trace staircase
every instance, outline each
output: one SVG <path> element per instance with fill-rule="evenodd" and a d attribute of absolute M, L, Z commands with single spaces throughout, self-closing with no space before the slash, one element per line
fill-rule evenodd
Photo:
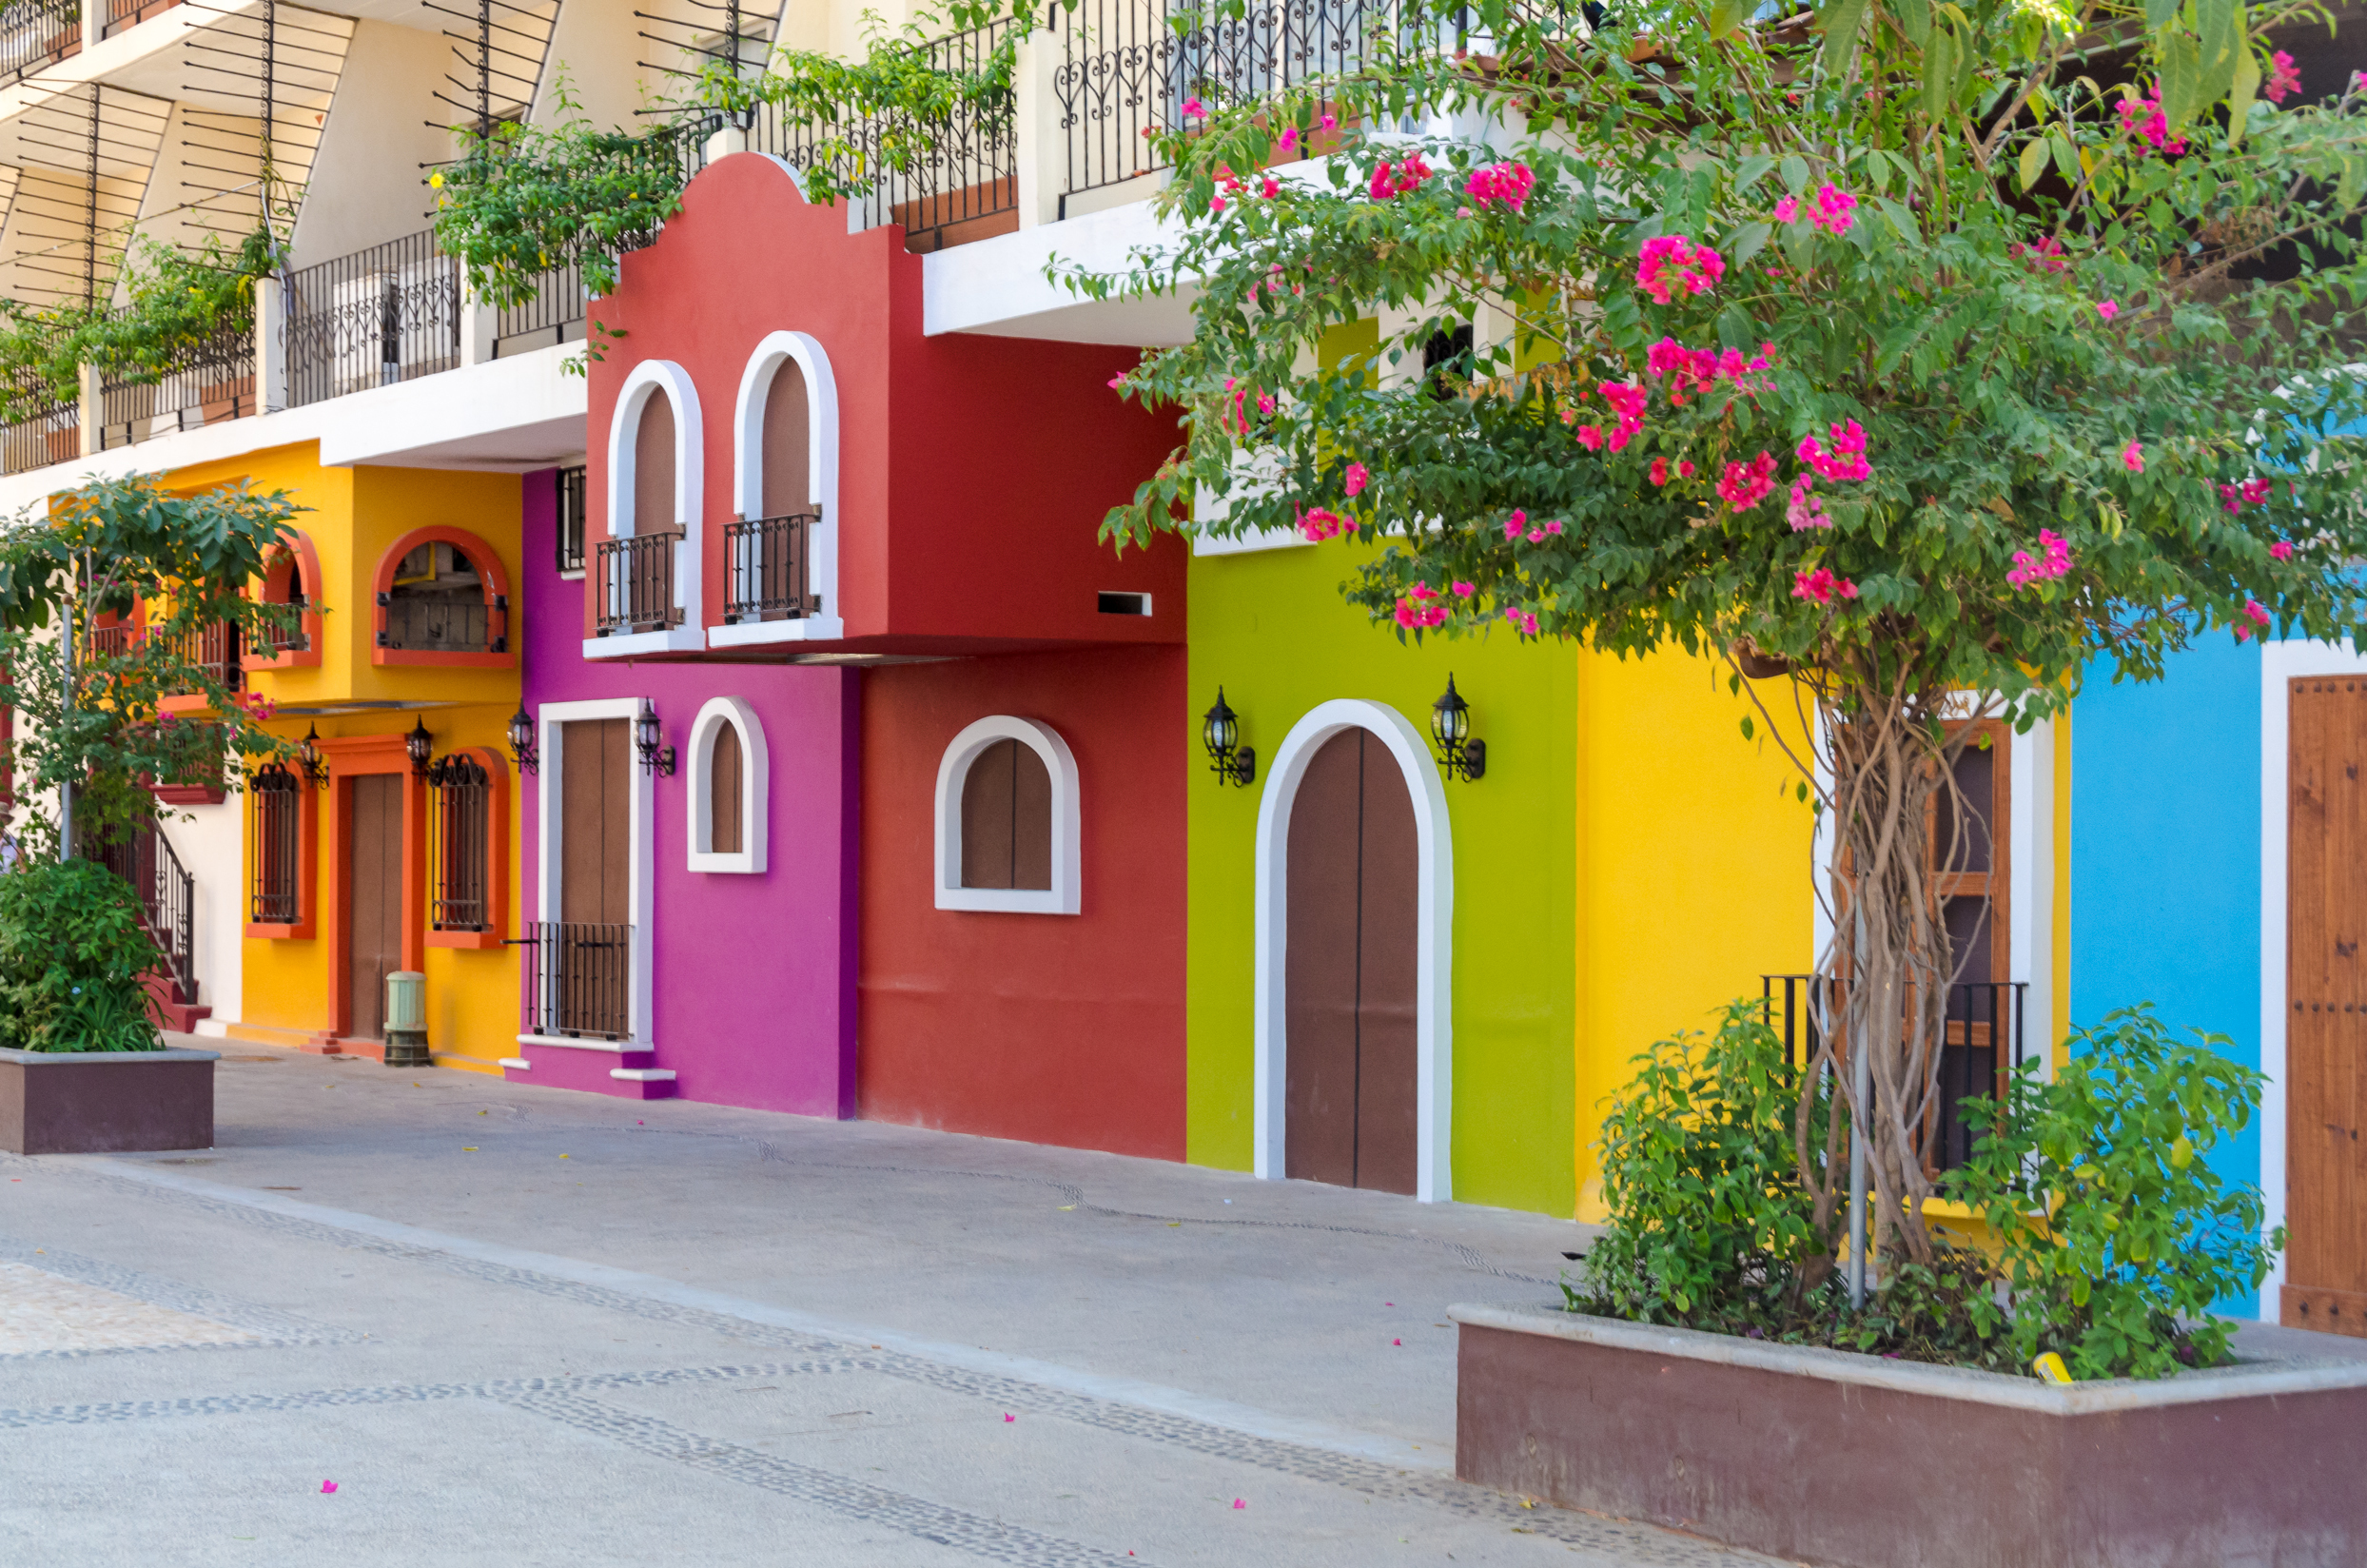
<path fill-rule="evenodd" d="M 210 1008 L 199 1004 L 194 967 L 194 883 L 161 831 L 153 822 L 142 824 L 119 838 L 83 841 L 82 854 L 102 864 L 131 885 L 140 897 L 143 926 L 159 952 L 160 962 L 143 976 L 154 1015 L 162 1029 L 181 1032 L 191 1032 L 197 1020 L 210 1015 Z"/>

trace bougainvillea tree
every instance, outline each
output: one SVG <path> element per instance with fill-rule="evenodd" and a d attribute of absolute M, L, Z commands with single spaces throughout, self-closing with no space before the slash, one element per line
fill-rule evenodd
<path fill-rule="evenodd" d="M 1120 276 L 1071 276 L 1081 290 L 1198 289 L 1193 341 L 1148 356 L 1119 391 L 1183 410 L 1184 444 L 1105 526 L 1122 540 L 1174 527 L 1359 539 L 1347 596 L 1396 635 L 1565 638 L 1623 655 L 1674 646 L 1717 656 L 1800 767 L 1799 794 L 1828 819 L 1833 908 L 1825 1056 L 1858 1044 L 1829 1117 L 1798 1114 L 1798 1163 L 1829 1254 L 1838 1249 L 1845 1125 L 1868 1134 L 1877 1247 L 1926 1258 L 1924 1127 L 1935 1103 L 1953 955 L 1938 891 L 1968 849 L 1962 826 L 1932 853 L 1928 828 L 1978 715 L 2027 725 L 2064 709 L 2083 679 L 2153 676 L 2196 638 L 2353 635 L 2363 606 L 2340 566 L 2367 552 L 2350 465 L 2361 449 L 2359 206 L 2367 184 L 2367 118 L 2355 82 L 2304 105 L 2292 58 L 2258 36 L 2323 13 L 2216 0 L 2083 5 L 1843 0 L 1763 28 L 1728 1 L 1611 8 L 1596 30 L 1566 35 L 1489 2 L 1438 14 L 1467 47 L 1397 52 L 1379 38 L 1362 68 L 1275 103 L 1189 102 L 1168 140 L 1183 239 Z M 1221 520 L 1190 521 L 1194 493 L 1227 498 Z"/>

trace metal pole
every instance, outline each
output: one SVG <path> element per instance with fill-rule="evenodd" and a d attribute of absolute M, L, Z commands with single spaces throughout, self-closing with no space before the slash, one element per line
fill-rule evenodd
<path fill-rule="evenodd" d="M 1869 1151 L 1864 1128 L 1865 1113 L 1870 1105 L 1871 1085 L 1869 1042 L 1864 1037 L 1868 1030 L 1862 1028 L 1850 1041 L 1852 1078 L 1850 1172 L 1849 1260 L 1848 1277 L 1851 1310 L 1863 1309 L 1867 1293 L 1868 1255 L 1868 1212 L 1867 1196 Z M 1863 911 L 1851 911 L 1856 932 L 1855 953 L 1862 955 L 1865 951 Z"/>
<path fill-rule="evenodd" d="M 69 593 L 64 603 L 62 646 L 65 677 L 62 728 L 71 731 L 70 716 L 74 703 L 75 671 L 75 625 L 72 597 Z M 59 857 L 61 862 L 73 858 L 74 833 L 74 792 L 69 770 L 60 784 L 60 835 Z"/>

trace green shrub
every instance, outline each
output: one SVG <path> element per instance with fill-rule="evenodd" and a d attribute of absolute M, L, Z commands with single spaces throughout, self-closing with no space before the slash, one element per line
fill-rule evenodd
<path fill-rule="evenodd" d="M 1981 1212 L 2004 1241 L 2003 1275 L 2011 1294 L 2014 1355 L 2022 1362 L 2045 1350 L 2061 1352 L 2076 1378 L 2155 1377 L 2224 1360 L 2233 1324 L 2208 1315 L 2214 1303 L 2259 1288 L 2284 1236 L 2281 1228 L 2262 1240 L 2263 1203 L 2256 1186 L 2225 1182 L 2201 1157 L 2247 1125 L 2260 1099 L 2262 1076 L 2214 1049 L 2233 1042 L 2195 1030 L 2193 1043 L 2176 1040 L 2147 1006 L 2116 1012 L 2070 1038 L 2071 1060 L 2049 1084 L 2027 1068 L 2016 1078 L 2002 1120 L 1991 1102 L 1967 1102 L 1966 1120 L 1988 1130 L 1966 1166 L 1947 1176 L 1947 1190 Z"/>
<path fill-rule="evenodd" d="M 143 928 L 137 896 L 128 885 L 94 861 L 29 862 L 0 877 L 0 1047 L 39 1051 L 139 1050 L 158 1049 L 158 1034 L 147 1013 L 147 996 L 138 977 L 158 962 L 157 951 Z"/>

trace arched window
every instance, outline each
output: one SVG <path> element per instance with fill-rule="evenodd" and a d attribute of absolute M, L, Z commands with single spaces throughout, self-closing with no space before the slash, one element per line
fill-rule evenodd
<path fill-rule="evenodd" d="M 835 518 L 838 428 L 834 380 L 829 359 L 818 341 L 803 332 L 775 331 L 760 341 L 743 370 L 734 414 L 734 519 L 724 526 L 726 604 L 711 641 L 719 645 L 832 637 L 844 630 L 831 617 L 837 595 Z"/>
<path fill-rule="evenodd" d="M 693 872 L 760 873 L 766 870 L 769 766 L 763 728 L 753 708 L 740 697 L 719 696 L 707 701 L 693 723 L 689 752 L 688 865 Z"/>
<path fill-rule="evenodd" d="M 460 529 L 431 526 L 399 538 L 381 559 L 374 584 L 374 664 L 513 665 L 506 577 L 498 555 L 481 539 Z"/>
<path fill-rule="evenodd" d="M 296 613 L 291 623 L 258 632 L 243 652 L 242 664 L 249 670 L 319 666 L 322 656 L 322 575 L 317 553 L 307 535 L 290 529 L 267 556 L 264 574 L 256 591 L 263 603 L 287 607 Z"/>
<path fill-rule="evenodd" d="M 942 759 L 937 781 L 935 903 L 939 909 L 1074 914 L 1081 911 L 1079 779 L 1073 755 L 1058 733 L 1036 721 L 1005 715 L 980 719 L 957 735 Z"/>
<path fill-rule="evenodd" d="M 594 547 L 593 631 L 606 645 L 586 647 L 587 657 L 627 657 L 659 649 L 693 648 L 703 642 L 698 520 L 702 505 L 700 411 L 695 387 L 682 366 L 653 359 L 635 365 L 627 375 L 614 409 L 607 451 L 606 537 Z"/>

